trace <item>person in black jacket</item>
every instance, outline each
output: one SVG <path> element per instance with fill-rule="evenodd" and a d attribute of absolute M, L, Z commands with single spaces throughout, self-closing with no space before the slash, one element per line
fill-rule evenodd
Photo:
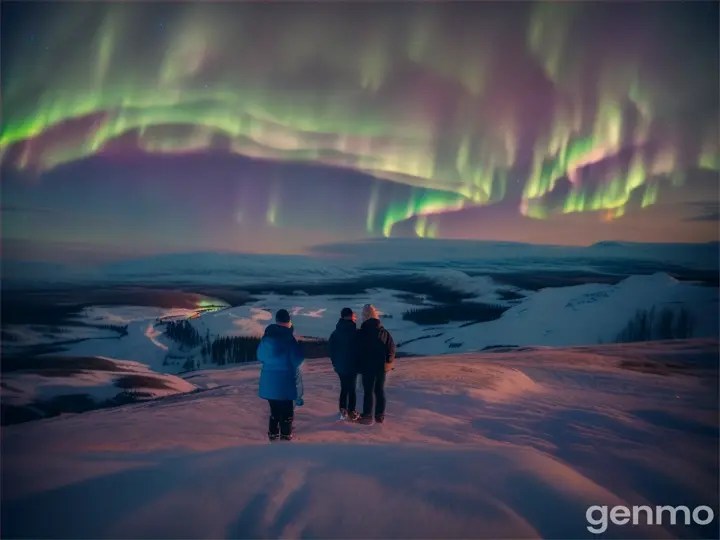
<path fill-rule="evenodd" d="M 341 317 L 329 339 L 329 352 L 333 367 L 340 379 L 340 392 L 339 405 L 340 415 L 342 419 L 355 421 L 359 419 L 359 415 L 356 411 L 357 354 L 357 337 L 356 316 L 350 308 L 342 308 Z"/>
<path fill-rule="evenodd" d="M 386 400 L 384 387 L 387 373 L 394 368 L 396 346 L 391 335 L 383 326 L 379 319 L 377 311 L 372 305 L 366 304 L 362 310 L 363 322 L 358 333 L 359 370 L 362 375 L 363 385 L 363 412 L 359 422 L 373 424 L 373 401 L 375 401 L 374 420 L 379 423 L 384 422 L 386 404 Z"/>

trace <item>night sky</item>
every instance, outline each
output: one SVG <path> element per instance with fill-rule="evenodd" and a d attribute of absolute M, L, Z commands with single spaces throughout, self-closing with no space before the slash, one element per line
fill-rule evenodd
<path fill-rule="evenodd" d="M 3 2 L 2 7 L 2 133 L 2 234 L 5 256 L 56 260 L 204 250 L 297 253 L 314 244 L 387 236 L 486 239 L 558 244 L 589 244 L 604 240 L 703 242 L 718 239 L 718 171 L 720 167 L 718 2 L 406 3 L 183 3 Z"/>

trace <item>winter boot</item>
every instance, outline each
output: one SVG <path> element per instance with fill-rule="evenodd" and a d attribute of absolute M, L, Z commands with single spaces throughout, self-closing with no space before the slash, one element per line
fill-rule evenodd
<path fill-rule="evenodd" d="M 270 416 L 269 420 L 268 435 L 271 440 L 275 440 L 279 437 L 280 429 L 280 423 L 278 419 L 273 416 Z"/>
<path fill-rule="evenodd" d="M 372 415 L 368 415 L 364 414 L 359 418 L 358 423 L 365 425 L 373 425 L 374 421 Z"/>
<path fill-rule="evenodd" d="M 384 423 L 385 416 L 384 414 L 380 414 L 375 416 L 375 422 L 380 424 Z"/>
<path fill-rule="evenodd" d="M 341 408 L 340 408 L 339 412 L 341 421 L 342 420 L 347 420 L 348 418 L 348 413 L 347 409 Z"/>
<path fill-rule="evenodd" d="M 268 435 L 269 441 L 274 442 L 272 441 L 277 441 L 279 438 L 280 437 L 278 433 L 270 433 L 269 431 Z"/>
<path fill-rule="evenodd" d="M 360 419 L 360 415 L 356 411 L 352 411 L 348 413 L 347 417 L 350 421 L 355 422 L 356 422 Z"/>
<path fill-rule="evenodd" d="M 280 425 L 280 436 L 281 440 L 290 440 L 294 439 L 293 432 L 293 423 L 294 417 L 284 418 Z"/>

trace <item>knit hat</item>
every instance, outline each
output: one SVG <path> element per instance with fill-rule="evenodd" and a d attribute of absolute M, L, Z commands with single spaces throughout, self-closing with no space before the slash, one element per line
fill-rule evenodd
<path fill-rule="evenodd" d="M 363 320 L 368 320 L 373 318 L 378 319 L 379 317 L 378 313 L 375 307 L 371 304 L 365 304 L 362 310 L 362 314 Z"/>
<path fill-rule="evenodd" d="M 346 307 L 341 310 L 341 315 L 340 313 L 341 318 L 345 318 L 350 317 L 353 315 L 353 312 L 351 308 Z"/>
<path fill-rule="evenodd" d="M 280 323 L 285 324 L 290 322 L 291 320 L 289 312 L 285 309 L 281 309 L 276 312 L 275 319 L 276 323 Z"/>

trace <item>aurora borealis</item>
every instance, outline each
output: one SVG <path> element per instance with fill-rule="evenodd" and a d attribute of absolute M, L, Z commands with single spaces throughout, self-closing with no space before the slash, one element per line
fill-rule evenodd
<path fill-rule="evenodd" d="M 128 220 L 147 225 L 173 213 L 175 221 L 154 225 L 177 237 L 177 230 L 200 230 L 193 246 L 209 236 L 223 237 L 217 247 L 245 249 L 241 237 L 258 220 L 284 238 L 321 230 L 317 240 L 403 234 L 427 237 L 506 238 L 498 228 L 514 228 L 513 239 L 523 240 L 523 231 L 556 223 L 582 231 L 618 222 L 602 234 L 555 240 L 574 243 L 633 236 L 632 229 L 643 223 L 638 239 L 653 239 L 648 218 L 693 222 L 678 209 L 682 204 L 716 203 L 720 151 L 718 135 L 718 3 L 379 3 L 51 3 L 3 3 L 2 31 L 2 127 L 3 205 L 11 208 L 41 207 L 56 216 L 73 213 L 76 222 L 57 227 L 55 241 L 84 237 L 89 226 L 102 242 L 103 226 L 81 225 L 83 209 L 107 198 L 117 205 L 102 212 L 107 231 Z M 19 211 L 4 213 L 3 229 L 22 239 L 48 233 Z M 685 241 L 714 239 L 708 225 L 682 234 Z M 549 229 L 544 237 L 527 233 L 531 241 L 555 241 Z M 215 163 L 204 170 L 191 163 Z"/>

